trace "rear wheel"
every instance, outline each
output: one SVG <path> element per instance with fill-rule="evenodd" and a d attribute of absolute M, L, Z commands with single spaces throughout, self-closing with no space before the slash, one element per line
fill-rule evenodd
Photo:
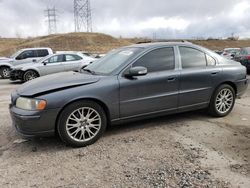
<path fill-rule="evenodd" d="M 23 76 L 23 81 L 27 82 L 28 81 L 32 80 L 38 77 L 39 77 L 38 73 L 32 70 L 29 70 L 25 72 Z"/>
<path fill-rule="evenodd" d="M 235 91 L 230 85 L 224 84 L 217 88 L 213 95 L 211 99 L 209 108 L 209 112 L 212 116 L 219 117 L 223 117 L 228 115 L 232 110 L 234 106 L 235 102 L 235 98 L 236 96 Z"/>
<path fill-rule="evenodd" d="M 57 131 L 60 137 L 65 143 L 74 147 L 83 147 L 95 143 L 101 136 L 104 132 L 106 128 L 107 124 L 107 120 L 106 115 L 104 111 L 100 105 L 94 102 L 90 101 L 80 101 L 71 104 L 64 109 L 61 114 L 58 122 Z"/>
<path fill-rule="evenodd" d="M 8 67 L 1 67 L 0 70 L 0 76 L 5 79 L 5 78 L 9 78 L 10 76 L 10 68 Z"/>

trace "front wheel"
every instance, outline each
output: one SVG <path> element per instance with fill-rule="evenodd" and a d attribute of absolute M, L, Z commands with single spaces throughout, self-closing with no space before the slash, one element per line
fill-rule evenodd
<path fill-rule="evenodd" d="M 64 109 L 60 115 L 57 128 L 57 131 L 61 139 L 67 144 L 74 147 L 83 147 L 95 143 L 101 136 L 104 132 L 106 128 L 107 124 L 107 120 L 106 115 L 104 111 L 100 105 L 94 102 L 90 101 L 80 101 L 71 104 Z"/>
<path fill-rule="evenodd" d="M 3 67 L 1 68 L 0 69 L 0 76 L 5 79 L 10 77 L 10 68 L 8 67 Z"/>
<path fill-rule="evenodd" d="M 235 91 L 230 85 L 224 84 L 217 88 L 212 97 L 210 103 L 209 108 L 209 112 L 212 116 L 219 117 L 224 117 L 228 115 L 232 110 L 234 106 L 236 96 Z"/>
<path fill-rule="evenodd" d="M 28 81 L 32 80 L 38 77 L 39 77 L 38 73 L 32 70 L 29 70 L 25 72 L 23 76 L 23 81 L 27 82 Z"/>

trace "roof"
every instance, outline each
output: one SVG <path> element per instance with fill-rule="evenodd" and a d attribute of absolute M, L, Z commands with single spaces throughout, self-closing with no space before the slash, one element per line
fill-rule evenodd
<path fill-rule="evenodd" d="M 139 47 L 143 48 L 154 47 L 167 46 L 182 45 L 195 45 L 189 42 L 154 42 L 152 43 L 145 43 L 135 44 L 128 47 Z"/>
<path fill-rule="evenodd" d="M 46 49 L 53 50 L 51 48 L 47 47 L 39 47 L 35 48 L 28 48 L 20 49 L 24 51 L 25 50 L 35 50 Z"/>

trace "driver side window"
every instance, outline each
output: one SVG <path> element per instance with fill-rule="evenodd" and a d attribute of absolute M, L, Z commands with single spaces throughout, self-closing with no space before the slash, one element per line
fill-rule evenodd
<path fill-rule="evenodd" d="M 34 50 L 27 50 L 29 51 L 25 51 L 21 53 L 21 54 L 16 57 L 16 60 L 21 60 L 29 58 L 33 58 L 36 57 L 35 54 Z"/>
<path fill-rule="evenodd" d="M 140 66 L 147 68 L 148 72 L 156 72 L 168 70 L 172 70 L 175 68 L 175 64 L 174 49 L 171 47 L 164 47 L 166 48 L 162 48 L 154 50 L 153 50 L 142 57 L 133 64 L 133 67 Z"/>

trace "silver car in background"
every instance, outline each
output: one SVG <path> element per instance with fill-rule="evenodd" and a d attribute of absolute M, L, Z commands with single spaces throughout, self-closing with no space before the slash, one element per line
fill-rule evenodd
<path fill-rule="evenodd" d="M 40 59 L 49 55 L 49 54 L 53 54 L 53 52 L 51 48 L 25 48 L 27 49 L 22 49 L 18 51 L 9 57 L 0 57 L 0 76 L 3 78 L 9 78 L 11 69 L 13 66 L 17 66 L 23 64 L 25 64 L 38 61 Z"/>
<path fill-rule="evenodd" d="M 32 80 L 38 77 L 56 73 L 60 72 L 71 71 L 79 71 L 97 59 L 90 57 L 83 55 L 85 54 L 77 53 L 63 53 L 61 54 L 55 54 L 47 56 L 37 62 L 30 63 L 17 66 L 13 67 L 11 72 L 10 75 L 10 80 L 14 81 L 15 80 L 21 80 L 26 82 L 27 81 Z"/>

